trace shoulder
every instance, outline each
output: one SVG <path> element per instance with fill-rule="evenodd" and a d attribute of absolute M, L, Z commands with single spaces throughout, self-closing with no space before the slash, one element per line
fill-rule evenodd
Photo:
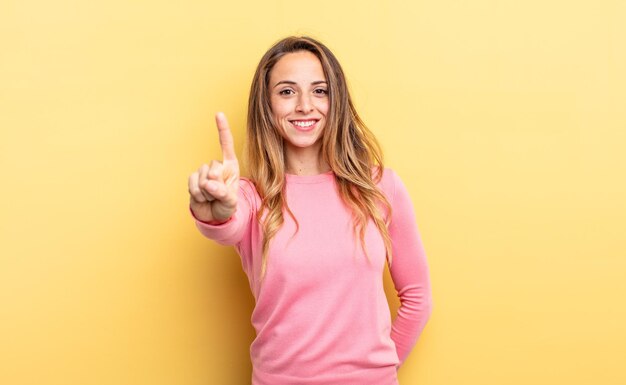
<path fill-rule="evenodd" d="M 392 200 L 394 196 L 399 185 L 402 186 L 402 183 L 397 173 L 392 169 L 387 167 L 382 169 L 378 168 L 373 170 L 373 177 L 376 182 L 377 180 L 377 185 L 382 192 L 386 195 L 388 199 Z"/>
<path fill-rule="evenodd" d="M 252 194 L 258 195 L 254 182 L 250 179 L 246 177 L 240 177 L 240 190 L 242 190 Z"/>
<path fill-rule="evenodd" d="M 249 202 L 250 206 L 256 208 L 260 207 L 261 200 L 259 194 L 253 181 L 246 177 L 241 177 L 239 184 L 239 193 Z"/>

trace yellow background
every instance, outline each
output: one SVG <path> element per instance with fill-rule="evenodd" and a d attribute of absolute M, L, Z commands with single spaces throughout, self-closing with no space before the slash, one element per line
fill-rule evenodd
<path fill-rule="evenodd" d="M 324 41 L 343 63 L 359 111 L 384 146 L 387 164 L 400 174 L 412 195 L 431 266 L 435 309 L 423 336 L 400 372 L 400 384 L 626 384 L 626 69 L 626 1 L 493 0 L 264 2 L 7 0 L 0 3 L 0 383 L 8 385 L 38 384 L 249 384 L 250 369 L 248 347 L 254 335 L 249 319 L 254 302 L 233 249 L 217 246 L 197 233 L 188 212 L 187 176 L 203 163 L 221 157 L 212 115 L 221 109 L 229 116 L 240 154 L 242 150 L 247 94 L 254 68 L 264 51 L 276 40 L 288 34 L 309 34 Z M 398 303 L 389 291 L 393 312 Z"/>

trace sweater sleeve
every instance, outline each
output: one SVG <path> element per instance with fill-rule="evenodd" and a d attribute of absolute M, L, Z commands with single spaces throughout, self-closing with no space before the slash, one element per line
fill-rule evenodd
<path fill-rule="evenodd" d="M 203 235 L 223 245 L 236 245 L 240 243 L 248 230 L 256 211 L 256 204 L 255 199 L 256 191 L 251 182 L 243 178 L 240 181 L 236 211 L 230 219 L 223 223 L 217 224 L 213 224 L 199 220 L 190 209 L 191 213 L 195 220 L 196 226 Z"/>
<path fill-rule="evenodd" d="M 419 337 L 429 318 L 432 308 L 430 280 L 428 267 L 424 249 L 418 230 L 413 206 L 405 186 L 396 174 L 391 171 L 393 180 L 392 215 L 389 227 L 389 231 L 392 242 L 392 260 L 390 271 L 401 304 L 392 325 L 391 338 L 395 343 L 398 356 L 401 364 L 405 361 Z"/>

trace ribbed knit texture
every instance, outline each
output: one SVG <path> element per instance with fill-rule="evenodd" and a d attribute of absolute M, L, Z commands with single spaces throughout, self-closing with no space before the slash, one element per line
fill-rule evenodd
<path fill-rule="evenodd" d="M 260 282 L 262 232 L 255 216 L 261 202 L 252 183 L 241 178 L 237 211 L 228 222 L 218 225 L 212 225 L 196 220 L 197 228 L 206 236 L 222 244 L 236 246 L 256 302 L 251 320 L 257 335 L 250 348 L 253 370 L 252 385 L 397 385 L 396 368 L 405 360 L 428 320 L 431 310 L 431 295 L 427 263 L 417 227 L 413 207 L 408 193 L 397 174 L 386 168 L 379 186 L 389 200 L 393 209 L 389 229 L 393 245 L 393 256 L 390 272 L 401 303 L 397 316 L 392 322 L 383 286 L 383 272 L 386 261 L 383 240 L 374 224 L 370 221 L 365 237 L 368 260 L 354 231 L 351 213 L 338 194 L 334 174 L 330 172 L 313 176 L 286 175 L 286 201 L 299 222 L 299 232 L 290 216 L 285 213 L 285 223 L 271 242 L 265 279 Z"/>

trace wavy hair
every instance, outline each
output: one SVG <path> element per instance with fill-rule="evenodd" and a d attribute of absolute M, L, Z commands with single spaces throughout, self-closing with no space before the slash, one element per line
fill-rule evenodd
<path fill-rule="evenodd" d="M 363 250 L 368 258 L 364 237 L 369 218 L 373 221 L 383 238 L 387 261 L 391 265 L 392 249 L 387 224 L 383 218 L 383 208 L 390 219 L 391 205 L 376 185 L 382 176 L 383 164 L 382 151 L 376 139 L 358 115 L 350 96 L 344 73 L 336 57 L 326 46 L 313 38 L 292 36 L 280 40 L 267 51 L 259 62 L 252 82 L 249 99 L 247 122 L 247 159 L 250 176 L 261 198 L 261 205 L 257 218 L 262 227 L 262 262 L 261 279 L 265 276 L 270 242 L 284 222 L 283 209 L 294 219 L 298 231 L 298 222 L 285 201 L 285 170 L 286 164 L 283 139 L 273 118 L 270 101 L 269 77 L 274 65 L 285 55 L 300 51 L 310 51 L 320 60 L 328 86 L 329 106 L 326 122 L 322 135 L 321 155 L 333 171 L 341 198 L 352 211 L 355 233 L 359 237 Z"/>

